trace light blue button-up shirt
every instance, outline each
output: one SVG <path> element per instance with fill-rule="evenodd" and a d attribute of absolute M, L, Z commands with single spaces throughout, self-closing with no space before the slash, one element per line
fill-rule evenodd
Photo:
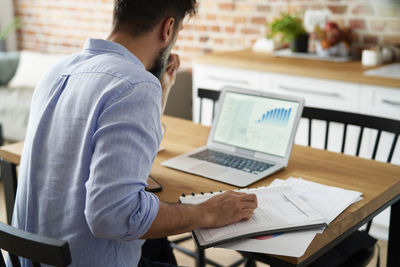
<path fill-rule="evenodd" d="M 41 80 L 33 96 L 27 134 L 20 167 L 16 202 L 13 219 L 13 226 L 38 234 L 68 241 L 72 258 L 72 266 L 136 266 L 140 258 L 143 241 L 138 239 L 149 229 L 158 211 L 158 200 L 156 196 L 144 190 L 150 170 L 162 138 L 160 124 L 162 91 L 158 79 L 146 71 L 142 63 L 128 50 L 119 44 L 103 40 L 88 39 L 83 51 L 65 58 L 53 66 Z"/>

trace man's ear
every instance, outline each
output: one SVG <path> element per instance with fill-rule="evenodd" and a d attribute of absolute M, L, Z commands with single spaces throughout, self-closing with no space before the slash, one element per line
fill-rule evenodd
<path fill-rule="evenodd" d="M 162 32 L 161 33 L 161 40 L 166 43 L 169 43 L 171 39 L 172 37 L 173 39 L 174 29 L 175 19 L 172 17 L 167 17 L 164 21 L 161 28 Z"/>

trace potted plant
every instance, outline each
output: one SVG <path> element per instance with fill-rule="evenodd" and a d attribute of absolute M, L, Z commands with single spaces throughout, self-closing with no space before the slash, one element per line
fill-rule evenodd
<path fill-rule="evenodd" d="M 12 22 L 5 27 L 5 29 L 1 30 L 0 33 L 0 51 L 5 51 L 5 42 L 9 34 L 13 31 L 19 28 L 22 24 L 21 20 L 19 17 L 15 17 Z"/>
<path fill-rule="evenodd" d="M 290 43 L 292 51 L 297 52 L 308 52 L 308 34 L 305 29 L 302 21 L 299 17 L 295 15 L 291 15 L 287 13 L 282 13 L 279 17 L 275 19 L 269 24 L 269 28 L 270 32 L 267 36 L 268 38 L 272 38 L 280 35 L 280 41 L 283 42 Z"/>

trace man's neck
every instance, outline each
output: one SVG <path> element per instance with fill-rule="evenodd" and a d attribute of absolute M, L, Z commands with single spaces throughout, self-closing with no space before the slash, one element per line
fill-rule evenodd
<path fill-rule="evenodd" d="M 140 60 L 147 70 L 151 68 L 154 57 L 156 53 L 157 49 L 154 45 L 154 41 L 150 40 L 153 38 L 150 34 L 138 37 L 133 37 L 128 34 L 121 32 L 112 32 L 107 39 L 108 40 L 119 44 L 125 47 Z"/>

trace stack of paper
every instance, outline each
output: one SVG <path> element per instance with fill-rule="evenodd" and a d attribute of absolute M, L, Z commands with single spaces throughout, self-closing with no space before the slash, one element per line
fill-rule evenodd
<path fill-rule="evenodd" d="M 326 217 L 311 207 L 288 186 L 277 186 L 275 187 L 265 187 L 249 189 L 241 189 L 240 192 L 252 193 L 256 194 L 258 202 L 258 206 L 249 220 L 245 220 L 228 225 L 216 228 L 207 228 L 197 229 L 193 231 L 194 238 L 197 244 L 200 248 L 205 248 L 228 242 L 258 235 L 274 234 L 284 232 L 295 231 L 303 229 L 319 228 L 327 225 Z M 194 204 L 202 202 L 214 196 L 217 192 L 210 193 L 184 196 L 180 197 L 180 202 L 185 203 Z"/>
<path fill-rule="evenodd" d="M 288 178 L 287 180 L 275 179 L 269 187 L 285 185 L 291 187 L 294 192 L 314 209 L 324 216 L 329 224 L 332 221 L 350 205 L 362 199 L 362 193 L 324 185 L 304 180 L 300 178 Z M 292 233 L 285 233 L 278 236 L 269 236 L 254 238 L 248 238 L 219 245 L 218 247 L 236 250 L 255 252 L 288 256 L 299 257 L 303 255 L 316 234 L 323 232 L 324 228 L 320 228 Z"/>

